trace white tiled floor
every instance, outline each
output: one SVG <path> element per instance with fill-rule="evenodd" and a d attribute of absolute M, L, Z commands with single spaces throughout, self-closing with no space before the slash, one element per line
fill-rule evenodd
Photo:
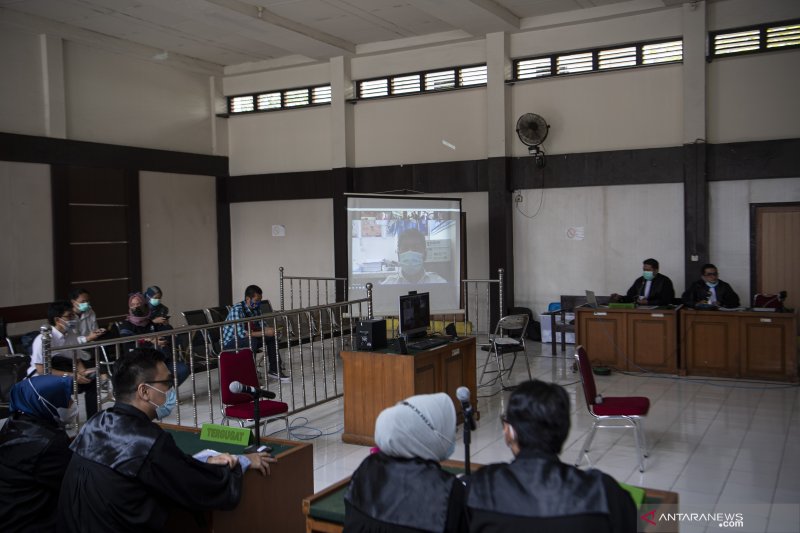
<path fill-rule="evenodd" d="M 598 391 L 606 396 L 641 395 L 651 398 L 651 410 L 646 422 L 649 456 L 644 474 L 638 471 L 632 430 L 598 430 L 589 456 L 593 466 L 623 481 L 639 486 L 676 491 L 680 494 L 680 512 L 712 513 L 716 511 L 744 512 L 746 528 L 734 528 L 740 531 L 800 531 L 800 388 L 792 384 L 679 377 L 674 376 L 614 373 L 607 377 L 596 376 Z M 308 421 L 303 433 L 314 434 L 314 428 L 325 434 L 314 439 L 314 482 L 317 491 L 351 474 L 368 453 L 369 448 L 341 443 L 343 423 L 342 399 L 338 399 L 301 413 Z M 572 357 L 550 357 L 550 345 L 530 342 L 528 348 L 532 377 L 562 384 L 573 399 L 572 428 L 561 457 L 564 462 L 573 463 L 592 422 L 585 406 L 578 376 L 571 371 Z M 480 421 L 472 437 L 471 460 L 483 464 L 513 459 L 502 439 L 499 417 L 507 394 L 495 385 L 478 390 Z M 511 378 L 513 384 L 528 378 L 523 361 L 518 361 Z M 705 524 L 681 523 L 681 531 L 705 531 Z M 453 459 L 464 459 L 463 444 L 458 444 Z M 280 430 L 280 423 L 272 423 L 267 430 Z M 486 353 L 478 352 L 479 366 Z M 293 417 L 293 424 L 302 423 L 301 419 Z M 285 430 L 274 435 L 285 438 Z M 720 529 L 715 523 L 708 530 Z M 190 416 L 183 423 L 192 424 Z"/>

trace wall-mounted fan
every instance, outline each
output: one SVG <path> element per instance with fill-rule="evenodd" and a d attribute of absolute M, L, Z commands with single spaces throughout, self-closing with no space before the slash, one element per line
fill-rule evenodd
<path fill-rule="evenodd" d="M 550 127 L 546 122 L 544 118 L 539 115 L 532 113 L 526 113 L 519 117 L 516 126 L 517 133 L 522 143 L 528 146 L 529 153 L 535 157 L 537 166 L 541 167 L 544 166 L 544 153 L 540 146 L 547 137 Z"/>

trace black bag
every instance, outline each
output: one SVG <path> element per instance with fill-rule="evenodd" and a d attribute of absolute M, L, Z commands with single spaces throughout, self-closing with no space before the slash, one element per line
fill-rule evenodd
<path fill-rule="evenodd" d="M 30 364 L 30 356 L 15 355 L 14 356 L 0 357 L 0 418 L 6 418 L 9 414 L 8 405 L 10 401 L 10 392 L 12 387 L 18 382 L 25 378 Z"/>
<path fill-rule="evenodd" d="M 539 322 L 534 320 L 534 316 L 531 309 L 522 307 L 514 307 L 509 310 L 509 314 L 513 315 L 516 314 L 527 314 L 529 317 L 529 321 L 526 333 L 527 339 L 532 341 L 541 342 L 541 330 Z"/>
<path fill-rule="evenodd" d="M 20 337 L 20 343 L 23 353 L 28 355 L 32 355 L 32 347 L 33 343 L 36 338 L 40 333 L 40 331 L 36 330 L 25 334 Z"/>

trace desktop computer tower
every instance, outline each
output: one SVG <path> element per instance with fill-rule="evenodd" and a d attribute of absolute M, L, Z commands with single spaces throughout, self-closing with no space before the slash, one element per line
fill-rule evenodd
<path fill-rule="evenodd" d="M 356 334 L 357 349 L 361 351 L 371 351 L 383 349 L 387 346 L 386 329 L 386 319 L 364 319 L 358 322 Z"/>

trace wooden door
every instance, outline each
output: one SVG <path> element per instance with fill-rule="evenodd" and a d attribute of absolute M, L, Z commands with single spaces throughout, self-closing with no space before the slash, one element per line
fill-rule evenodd
<path fill-rule="evenodd" d="M 778 293 L 783 290 L 787 291 L 786 307 L 797 309 L 800 305 L 800 278 L 797 274 L 800 263 L 800 203 L 788 203 L 784 204 L 752 204 L 751 209 L 751 223 L 755 250 L 751 259 L 751 287 L 753 293 Z M 743 303 L 752 299 L 752 294 L 742 299 Z"/>

